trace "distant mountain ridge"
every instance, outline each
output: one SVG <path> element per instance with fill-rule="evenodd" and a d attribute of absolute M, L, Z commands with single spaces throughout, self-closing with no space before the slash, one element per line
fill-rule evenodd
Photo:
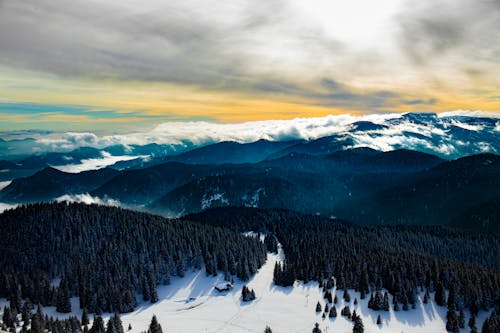
<path fill-rule="evenodd" d="M 402 149 L 384 152 L 365 147 L 341 150 L 331 149 L 339 143 L 330 138 L 305 144 L 294 142 L 279 145 L 262 141 L 249 146 L 231 143 L 224 143 L 198 149 L 176 157 L 193 163 L 167 162 L 143 168 L 135 168 L 119 171 L 109 168 L 75 174 L 70 174 L 51 168 L 47 168 L 28 177 L 15 180 L 0 192 L 0 201 L 11 203 L 49 201 L 66 194 L 88 193 L 93 197 L 114 199 L 123 204 L 170 216 L 199 212 L 207 208 L 230 206 L 243 206 L 269 208 L 284 208 L 306 213 L 340 217 L 357 223 L 368 224 L 405 223 L 420 224 L 446 224 L 467 210 L 500 197 L 500 156 L 492 154 L 481 154 L 449 161 L 427 153 Z M 233 163 L 217 164 L 217 157 L 222 157 L 224 162 L 235 161 L 246 154 L 237 152 L 241 147 L 244 152 L 256 152 L 246 160 L 258 160 L 254 163 Z M 287 154 L 273 158 L 276 151 L 281 152 L 286 150 Z M 224 150 L 228 147 L 228 152 L 224 157 Z M 271 157 L 264 158 L 269 152 Z"/>

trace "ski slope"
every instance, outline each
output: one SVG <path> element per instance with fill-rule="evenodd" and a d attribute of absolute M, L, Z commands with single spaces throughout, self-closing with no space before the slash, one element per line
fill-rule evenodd
<path fill-rule="evenodd" d="M 315 310 L 318 299 L 324 308 L 325 303 L 321 289 L 315 281 L 305 284 L 298 282 L 292 287 L 280 287 L 273 284 L 273 271 L 276 262 L 284 258 L 281 248 L 278 254 L 268 254 L 266 263 L 251 280 L 246 283 L 256 294 L 256 300 L 246 303 L 242 302 L 240 298 L 243 281 L 235 281 L 232 291 L 218 292 L 214 288 L 217 284 L 224 282 L 223 275 L 207 277 L 204 271 L 190 272 L 183 278 L 174 278 L 169 286 L 160 286 L 158 290 L 159 301 L 154 304 L 141 302 L 135 311 L 121 316 L 125 331 L 130 323 L 132 327 L 131 333 L 140 333 L 147 329 L 153 315 L 156 315 L 164 331 L 169 333 L 178 332 L 190 333 L 199 332 L 235 332 L 262 332 L 267 324 L 276 332 L 310 332 L 317 321 L 324 332 L 352 333 L 352 322 L 341 316 L 340 311 L 345 306 L 342 296 L 344 291 L 337 291 L 338 302 L 336 306 L 338 317 L 333 319 L 322 319 L 321 314 L 316 314 Z M 368 297 L 364 300 L 359 300 L 359 294 L 350 289 L 351 301 L 351 309 L 361 316 L 367 333 L 385 332 L 383 333 L 415 333 L 419 332 L 446 333 L 446 307 L 438 307 L 432 302 L 423 305 L 420 296 L 417 309 L 406 311 L 375 312 L 367 308 Z M 66 318 L 70 315 L 81 316 L 81 310 L 77 310 L 70 314 L 59 314 L 51 307 L 43 310 L 50 316 Z M 484 312 L 479 314 L 475 325 L 480 329 L 488 313 Z M 73 309 L 78 309 L 78 298 L 72 298 Z M 379 313 L 383 322 L 381 326 L 375 324 Z M 6 300 L 0 300 L 0 306 L 6 305 Z M 357 296 L 359 305 L 352 305 Z M 460 332 L 470 332 L 467 327 Z M 468 321 L 468 314 L 466 310 L 466 324 Z M 107 313 L 105 320 L 111 315 Z"/>

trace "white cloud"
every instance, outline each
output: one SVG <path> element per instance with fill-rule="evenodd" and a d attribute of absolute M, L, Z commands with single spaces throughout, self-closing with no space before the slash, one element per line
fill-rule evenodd
<path fill-rule="evenodd" d="M 202 121 L 184 122 L 171 122 L 160 124 L 149 131 L 122 134 L 99 136 L 92 133 L 66 133 L 58 137 L 42 138 L 37 142 L 46 145 L 52 150 L 75 148 L 86 146 L 101 148 L 112 145 L 143 145 L 152 143 L 168 145 L 167 151 L 171 154 L 184 151 L 193 147 L 224 141 L 234 141 L 242 143 L 252 142 L 262 139 L 273 141 L 294 140 L 312 140 L 330 135 L 349 136 L 354 142 L 354 146 L 366 146 L 382 150 L 391 150 L 397 148 L 419 149 L 445 156 L 456 157 L 486 151 L 496 152 L 500 143 L 490 135 L 500 130 L 500 122 L 467 122 L 471 117 L 482 118 L 491 118 L 491 114 L 479 111 L 467 111 L 459 110 L 433 116 L 424 116 L 418 119 L 418 115 L 407 117 L 398 113 L 374 114 L 359 116 L 345 114 L 311 118 L 298 118 L 290 120 L 272 120 L 225 124 Z M 139 156 L 114 156 L 106 155 L 101 159 L 84 160 L 81 164 L 56 167 L 61 170 L 71 172 L 101 168 L 121 160 L 133 159 Z M 471 139 L 453 136 L 452 125 L 473 131 L 480 136 L 484 135 L 484 139 L 478 138 Z M 385 127 L 363 131 L 353 130 L 353 122 L 368 121 Z M 479 147 L 473 142 L 478 140 L 490 143 L 488 149 L 484 144 Z"/>
<path fill-rule="evenodd" d="M 136 133 L 98 136 L 92 133 L 66 133 L 58 137 L 53 135 L 50 137 L 38 139 L 38 143 L 46 145 L 50 150 L 64 150 L 73 149 L 84 146 L 90 146 L 98 148 L 102 148 L 113 145 L 143 145 L 153 143 L 171 145 L 173 150 L 189 146 L 195 146 L 224 141 L 234 141 L 242 143 L 253 142 L 262 139 L 276 141 L 302 139 L 309 140 L 346 131 L 348 126 L 354 122 L 362 120 L 370 121 L 382 124 L 385 120 L 400 117 L 400 114 L 373 114 L 365 116 L 341 115 L 330 115 L 325 117 L 309 118 L 298 118 L 290 120 L 272 120 L 225 124 L 202 121 L 184 122 L 171 122 L 160 124 L 151 130 L 143 132 L 134 132 Z"/>
<path fill-rule="evenodd" d="M 55 199 L 58 202 L 75 202 L 89 204 L 96 204 L 109 206 L 113 206 L 117 207 L 121 205 L 120 201 L 115 199 L 94 197 L 87 193 L 83 194 L 70 195 L 66 194 Z"/>
<path fill-rule="evenodd" d="M 114 164 L 120 161 L 125 161 L 132 160 L 137 158 L 141 158 L 145 159 L 149 156 L 113 156 L 106 152 L 102 152 L 103 158 L 99 158 L 87 159 L 81 160 L 81 163 L 77 164 L 70 164 L 58 166 L 52 166 L 61 171 L 71 173 L 78 173 L 83 171 L 92 170 L 96 170 L 101 169 Z"/>
<path fill-rule="evenodd" d="M 488 112 L 477 110 L 452 110 L 454 111 L 450 111 L 439 113 L 438 116 L 439 118 L 443 118 L 460 116 L 469 117 L 480 117 L 495 118 L 500 120 L 500 114 L 493 112 Z"/>

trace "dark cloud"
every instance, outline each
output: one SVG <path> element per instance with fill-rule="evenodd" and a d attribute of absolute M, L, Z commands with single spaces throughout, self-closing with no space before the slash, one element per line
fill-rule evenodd
<path fill-rule="evenodd" d="M 461 61 L 464 65 L 481 61 L 492 61 L 497 62 L 499 58 L 492 57 L 492 53 L 497 53 L 500 49 L 499 43 L 500 33 L 500 0 L 425 0 L 419 2 L 407 1 L 407 10 L 399 14 L 398 18 L 401 30 L 399 38 L 403 50 L 415 64 L 421 65 L 432 63 L 435 59 L 449 55 L 452 62 Z"/>
<path fill-rule="evenodd" d="M 433 98 L 432 98 L 425 100 L 419 99 L 407 100 L 403 101 L 403 104 L 410 105 L 434 105 L 437 103 L 437 99 Z"/>
<path fill-rule="evenodd" d="M 130 0 L 115 2 L 103 1 L 31 0 L 0 0 L 0 66 L 48 72 L 59 76 L 98 79 L 153 81 L 199 86 L 206 90 L 220 90 L 282 97 L 297 102 L 304 98 L 314 104 L 379 111 L 402 105 L 432 105 L 437 101 L 426 96 L 407 97 L 391 91 L 374 89 L 367 91 L 354 88 L 332 73 L 339 72 L 362 76 L 365 69 L 389 68 L 396 72 L 397 65 L 379 55 L 377 51 L 355 50 L 325 33 L 323 26 L 295 8 L 290 1 L 282 0 L 255 1 L 235 0 L 229 2 L 194 0 L 174 2 L 166 1 L 146 1 L 139 4 Z M 408 1 L 406 9 L 397 16 L 400 45 L 410 60 L 423 66 L 450 53 L 450 62 L 470 63 L 465 67 L 483 73 L 488 65 L 498 62 L 500 33 L 499 0 L 423 0 L 418 2 Z M 381 70 L 376 75 L 392 75 Z"/>

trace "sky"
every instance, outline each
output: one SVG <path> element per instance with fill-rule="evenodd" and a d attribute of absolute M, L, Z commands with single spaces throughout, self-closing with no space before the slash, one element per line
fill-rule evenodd
<path fill-rule="evenodd" d="M 477 110 L 500 114 L 500 0 L 349 0 L 270 0 L 262 1 L 240 0 L 223 1 L 207 0 L 98 0 L 0 0 L 0 131 L 40 130 L 63 131 L 88 131 L 111 133 L 151 128 L 166 122 L 194 122 L 236 123 L 250 121 L 304 118 L 343 114 L 359 115 L 404 112 L 443 112 L 457 110 Z"/>

